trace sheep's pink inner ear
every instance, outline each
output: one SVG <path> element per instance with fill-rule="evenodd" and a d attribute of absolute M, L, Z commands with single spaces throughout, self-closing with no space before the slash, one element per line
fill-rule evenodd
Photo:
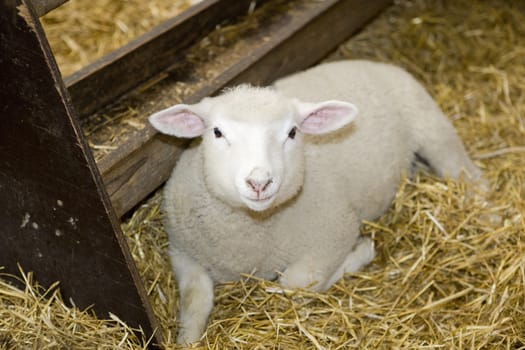
<path fill-rule="evenodd" d="M 298 106 L 299 112 L 302 119 L 300 126 L 300 130 L 305 133 L 314 134 L 322 134 L 331 132 L 341 128 L 351 122 L 355 118 L 358 113 L 357 109 L 353 104 L 341 101 L 327 101 L 316 104 L 306 103 L 300 102 Z"/>
<path fill-rule="evenodd" d="M 150 123 L 158 130 L 163 133 L 179 137 L 188 138 L 196 137 L 202 135 L 206 128 L 203 119 L 192 111 L 188 109 L 188 106 L 182 105 L 172 107 L 154 114 L 149 119 Z"/>

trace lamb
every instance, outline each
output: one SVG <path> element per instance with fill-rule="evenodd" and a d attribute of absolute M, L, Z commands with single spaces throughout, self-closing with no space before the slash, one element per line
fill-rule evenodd
<path fill-rule="evenodd" d="M 192 105 L 180 104 L 154 114 L 150 118 L 151 124 L 162 133 L 185 138 L 201 137 L 184 152 L 165 187 L 163 207 L 166 214 L 165 227 L 170 240 L 169 253 L 180 291 L 179 343 L 192 343 L 201 337 L 213 306 L 214 283 L 239 279 L 242 272 L 271 280 L 278 279 L 284 288 L 308 288 L 315 291 L 325 291 L 347 272 L 355 272 L 375 257 L 374 243 L 368 238 L 359 235 L 361 220 L 373 220 L 385 212 L 390 205 L 402 176 L 411 172 L 415 158 L 423 159 L 437 175 L 456 179 L 462 176 L 469 181 L 477 180 L 482 174 L 469 158 L 453 127 L 422 86 L 402 69 L 386 64 L 356 60 L 327 63 L 279 80 L 271 87 L 240 86 Z"/>

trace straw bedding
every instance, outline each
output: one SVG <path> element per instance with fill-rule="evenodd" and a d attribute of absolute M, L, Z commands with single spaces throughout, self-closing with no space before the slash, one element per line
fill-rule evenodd
<path fill-rule="evenodd" d="M 156 1 L 130 0 L 92 0 L 88 1 L 70 0 L 62 6 L 42 17 L 41 21 L 62 74 L 67 76 L 106 54 L 126 44 L 132 39 L 146 32 L 158 24 L 180 13 L 192 5 L 203 0 L 168 0 Z"/>
<path fill-rule="evenodd" d="M 453 122 L 467 147 L 492 184 L 492 193 L 486 202 L 465 194 L 470 190 L 464 183 L 438 179 L 425 172 L 403 181 L 389 212 L 376 221 L 363 223 L 362 233 L 375 239 L 378 257 L 361 272 L 347 276 L 326 293 L 316 294 L 303 291 L 275 292 L 277 285 L 247 277 L 241 281 L 217 286 L 216 302 L 203 343 L 203 348 L 276 349 L 525 349 L 525 193 L 525 4 L 519 1 L 489 0 L 462 1 L 444 0 L 406 1 L 397 1 L 363 31 L 341 46 L 329 59 L 366 58 L 397 63 L 407 69 L 423 82 Z M 0 282 L 0 350 L 22 344 L 22 348 L 33 348 L 33 342 L 42 345 L 36 348 L 112 348 L 121 343 L 122 348 L 141 349 L 146 341 L 132 334 L 128 327 L 117 319 L 102 321 L 86 312 L 64 306 L 57 292 L 45 293 L 28 280 L 26 290 L 20 291 Z M 167 343 L 173 342 L 176 332 L 176 286 L 167 264 L 165 249 L 167 244 L 159 208 L 161 193 L 156 193 L 122 223 L 123 227 L 161 323 Z"/>

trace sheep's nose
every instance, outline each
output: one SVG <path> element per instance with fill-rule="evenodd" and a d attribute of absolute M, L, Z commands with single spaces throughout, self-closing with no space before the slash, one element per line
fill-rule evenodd
<path fill-rule="evenodd" d="M 251 179 L 247 179 L 246 182 L 249 187 L 255 192 L 259 194 L 265 191 L 272 182 L 272 180 L 270 179 L 262 181 L 263 182 Z"/>
<path fill-rule="evenodd" d="M 245 180 L 248 187 L 258 194 L 265 191 L 268 187 L 273 181 L 269 172 L 259 168 L 255 168 Z"/>

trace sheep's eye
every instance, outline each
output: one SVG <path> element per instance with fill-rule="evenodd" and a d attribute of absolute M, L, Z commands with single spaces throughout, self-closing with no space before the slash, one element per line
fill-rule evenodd
<path fill-rule="evenodd" d="M 289 131 L 288 137 L 291 139 L 294 139 L 296 135 L 297 129 L 298 128 L 294 127 Z"/>
<path fill-rule="evenodd" d="M 215 127 L 213 131 L 214 131 L 214 134 L 216 138 L 221 138 L 223 135 L 221 131 L 220 132 L 219 128 Z"/>

